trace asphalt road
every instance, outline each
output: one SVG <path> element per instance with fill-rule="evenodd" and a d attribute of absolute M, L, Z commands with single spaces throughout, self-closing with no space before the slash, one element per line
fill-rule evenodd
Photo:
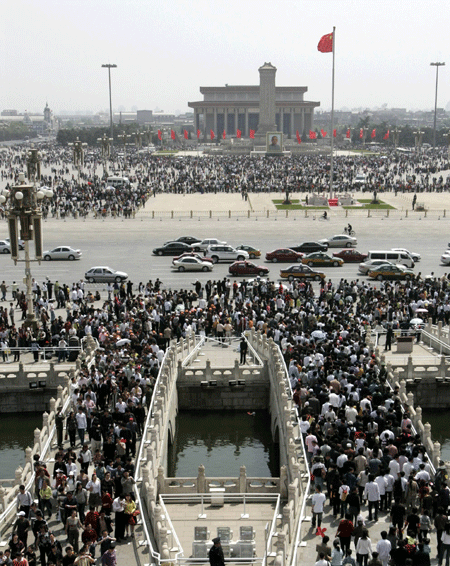
<path fill-rule="evenodd" d="M 342 233 L 343 225 L 342 219 L 332 219 L 327 222 L 320 222 L 310 219 L 219 219 L 164 219 L 137 218 L 133 220 L 110 219 L 102 220 L 89 219 L 85 221 L 70 219 L 66 221 L 51 219 L 44 224 L 44 249 L 51 249 L 59 245 L 68 245 L 82 250 L 83 256 L 80 261 L 52 261 L 32 264 L 32 275 L 40 282 L 46 277 L 70 284 L 83 278 L 86 270 L 97 265 L 105 265 L 128 273 L 134 284 L 159 278 L 167 288 L 186 288 L 197 279 L 201 281 L 222 278 L 228 274 L 228 263 L 217 264 L 211 273 L 178 273 L 171 269 L 172 257 L 155 257 L 151 252 L 154 247 L 183 235 L 191 235 L 201 237 L 215 237 L 235 246 L 243 243 L 255 246 L 262 251 L 262 258 L 259 263 L 269 266 L 271 279 L 279 279 L 280 264 L 265 263 L 264 256 L 267 251 L 309 240 L 314 240 Z M 450 240 L 448 227 L 450 219 L 426 219 L 362 218 L 352 220 L 358 241 L 357 251 L 366 252 L 370 249 L 389 249 L 393 247 L 403 247 L 422 255 L 422 259 L 414 269 L 424 276 L 433 272 L 437 276 L 450 272 L 450 267 L 440 266 L 440 258 Z M 0 256 L 0 278 L 9 284 L 14 280 L 21 283 L 24 273 L 24 263 L 18 263 L 16 267 L 8 254 Z M 357 264 L 345 264 L 340 268 L 322 268 L 332 280 L 361 278 L 357 269 Z M 0 238 L 7 236 L 6 222 L 0 228 Z"/>

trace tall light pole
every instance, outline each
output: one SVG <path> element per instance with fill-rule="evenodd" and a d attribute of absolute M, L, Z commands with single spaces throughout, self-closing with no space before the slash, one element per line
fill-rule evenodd
<path fill-rule="evenodd" d="M 434 120 L 433 137 L 433 148 L 437 147 L 436 146 L 436 134 L 437 112 L 437 107 L 438 85 L 438 75 L 439 67 L 441 66 L 445 66 L 445 62 L 433 62 L 429 64 L 431 65 L 429 66 L 435 66 L 436 68 L 436 79 L 435 100 Z"/>
<path fill-rule="evenodd" d="M 111 68 L 117 68 L 117 64 L 102 64 L 102 68 L 108 68 L 109 84 L 109 89 L 110 111 L 110 135 L 112 139 L 113 137 L 113 122 L 112 105 L 111 84 Z"/>

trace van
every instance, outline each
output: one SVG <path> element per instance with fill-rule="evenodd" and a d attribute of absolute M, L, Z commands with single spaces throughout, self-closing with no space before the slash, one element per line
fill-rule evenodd
<path fill-rule="evenodd" d="M 400 264 L 410 268 L 414 267 L 414 261 L 408 253 L 404 252 L 390 250 L 386 251 L 380 250 L 382 251 L 369 251 L 368 254 L 367 260 L 384 260 L 391 263 L 396 264 Z"/>
<path fill-rule="evenodd" d="M 107 178 L 107 186 L 111 186 L 115 188 L 124 188 L 129 186 L 130 182 L 128 178 L 124 177 L 113 176 Z"/>

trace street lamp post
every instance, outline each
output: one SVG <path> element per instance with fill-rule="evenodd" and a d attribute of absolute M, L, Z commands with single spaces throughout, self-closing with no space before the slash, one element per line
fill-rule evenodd
<path fill-rule="evenodd" d="M 110 155 L 111 146 L 112 142 L 112 138 L 108 138 L 104 133 L 103 138 L 99 138 L 98 137 L 97 142 L 101 144 L 101 153 L 103 161 L 103 174 L 107 173 L 107 160 Z"/>
<path fill-rule="evenodd" d="M 422 143 L 422 139 L 425 132 L 419 129 L 413 132 L 413 133 L 415 137 L 415 144 L 416 152 L 418 153 L 420 150 Z"/>
<path fill-rule="evenodd" d="M 429 64 L 431 65 L 429 66 L 435 66 L 436 68 L 436 78 L 435 99 L 434 121 L 433 134 L 433 148 L 437 147 L 436 146 L 436 135 L 437 113 L 437 107 L 438 85 L 438 75 L 439 67 L 441 66 L 445 66 L 445 62 L 433 62 Z"/>
<path fill-rule="evenodd" d="M 81 142 L 77 136 L 76 142 L 67 144 L 73 148 L 73 163 L 77 169 L 78 175 L 78 182 L 80 182 L 81 170 L 84 165 L 84 148 L 87 147 L 87 143 Z"/>
<path fill-rule="evenodd" d="M 396 150 L 399 143 L 399 139 L 401 131 L 402 130 L 397 127 L 393 130 L 393 138 L 394 146 L 394 150 Z"/>
<path fill-rule="evenodd" d="M 366 138 L 368 131 L 369 128 L 368 127 L 364 127 L 362 128 L 363 132 L 363 147 L 365 147 Z"/>
<path fill-rule="evenodd" d="M 109 86 L 109 90 L 110 112 L 110 135 L 112 139 L 113 137 L 113 120 L 112 105 L 111 84 L 111 68 L 117 68 L 117 64 L 102 64 L 102 68 L 108 68 Z"/>
<path fill-rule="evenodd" d="M 40 181 L 40 156 L 37 149 L 31 148 L 27 155 L 27 163 L 28 183 L 25 182 L 25 177 L 22 172 L 19 176 L 19 184 L 12 187 L 10 191 L 4 191 L 0 196 L 0 203 L 9 202 L 7 206 L 11 256 L 15 263 L 23 261 L 25 265 L 25 275 L 24 282 L 26 286 L 27 315 L 25 325 L 37 331 L 38 321 L 35 316 L 33 305 L 31 265 L 31 261 L 41 261 L 43 253 L 42 234 L 42 209 L 41 204 L 44 199 L 53 197 L 53 191 L 42 187 L 37 187 L 36 183 Z M 20 236 L 24 241 L 24 259 L 19 259 L 19 222 L 20 224 Z M 35 260 L 30 259 L 29 241 L 34 241 L 35 249 Z"/>

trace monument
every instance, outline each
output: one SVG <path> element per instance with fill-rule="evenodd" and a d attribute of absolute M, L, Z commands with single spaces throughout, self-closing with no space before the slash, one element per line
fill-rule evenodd
<path fill-rule="evenodd" d="M 260 81 L 259 96 L 259 124 L 256 134 L 257 136 L 265 139 L 267 133 L 276 132 L 278 131 L 275 116 L 276 91 L 275 82 L 275 77 L 277 69 L 269 62 L 259 68 Z"/>

